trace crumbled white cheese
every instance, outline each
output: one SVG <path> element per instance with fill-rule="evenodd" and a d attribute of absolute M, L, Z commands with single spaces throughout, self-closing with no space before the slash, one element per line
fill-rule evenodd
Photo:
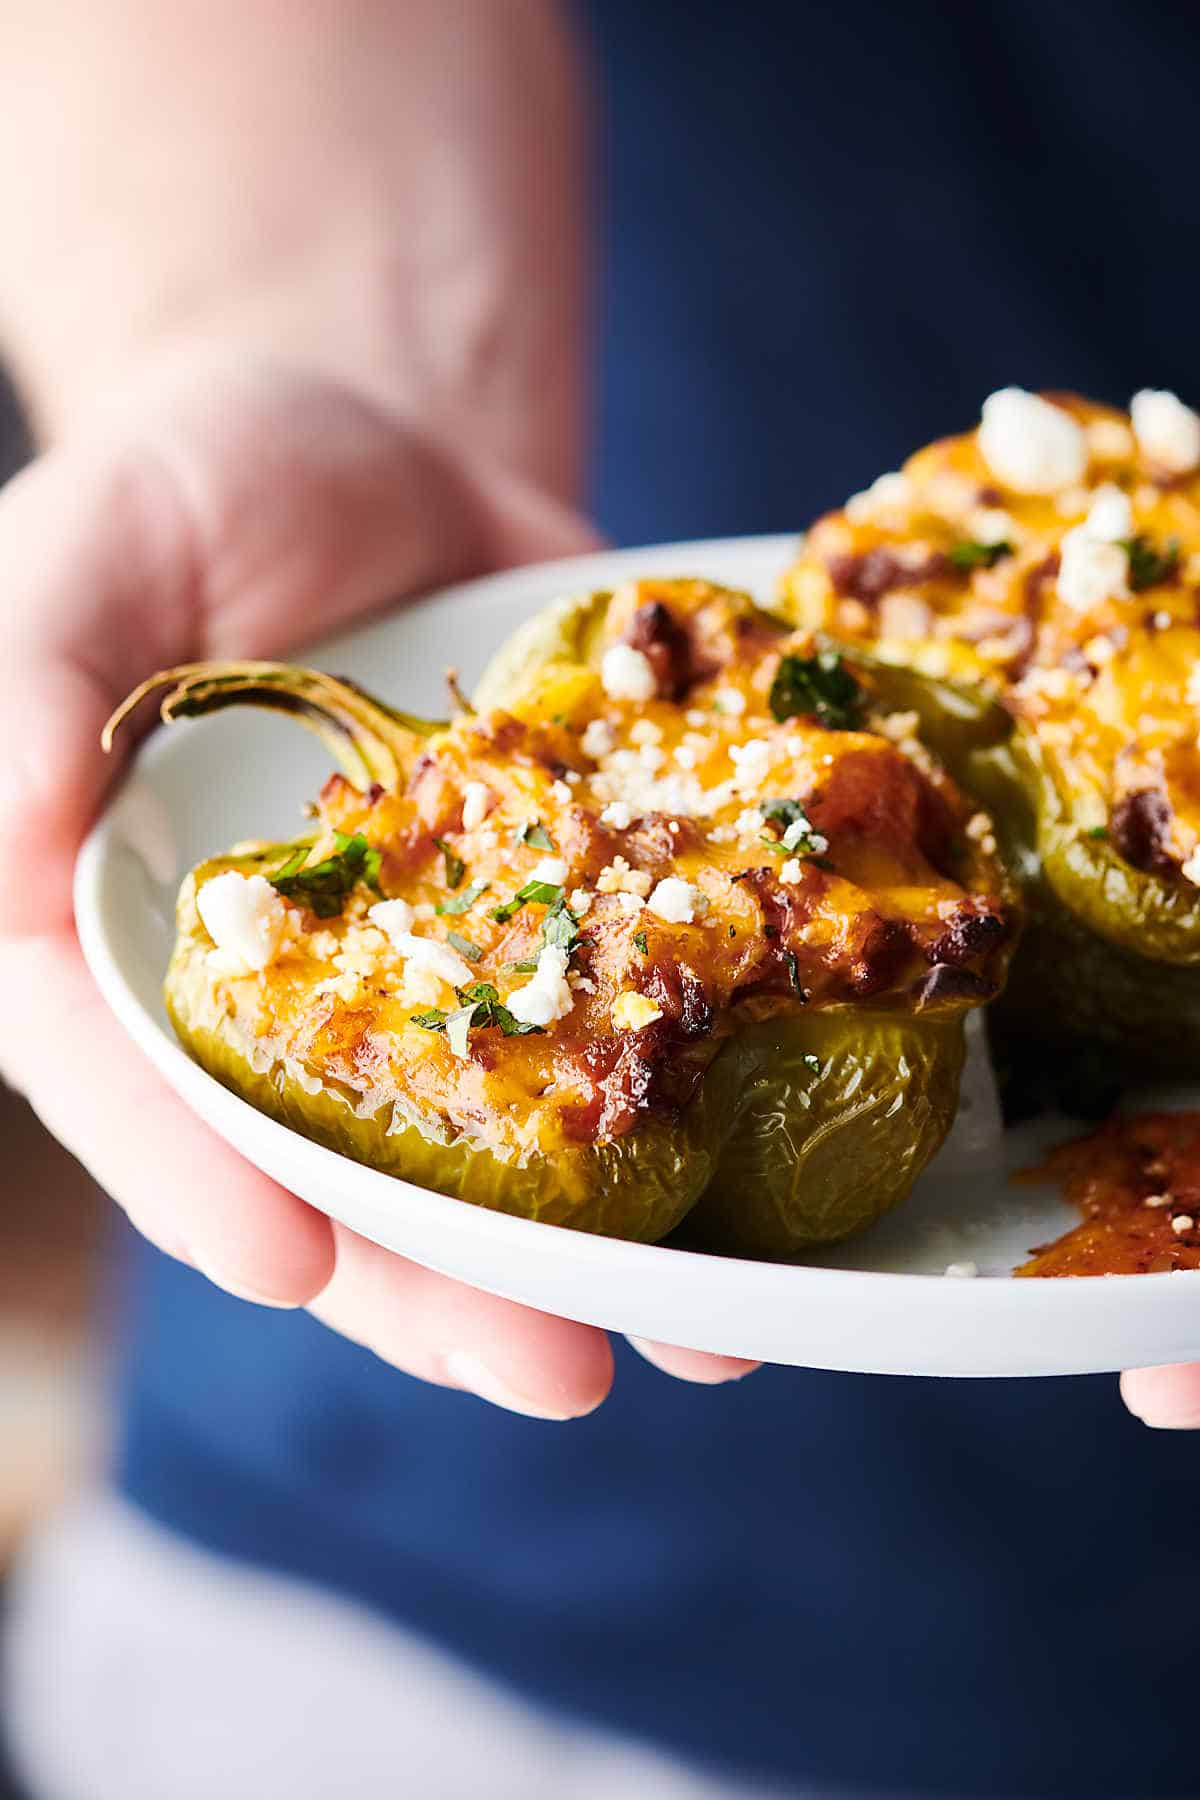
<path fill-rule="evenodd" d="M 773 746 L 767 739 L 751 738 L 741 745 L 731 744 L 729 750 L 730 757 L 735 766 L 735 784 L 744 791 L 752 791 L 758 787 L 768 772 L 773 754 Z"/>
<path fill-rule="evenodd" d="M 574 996 L 567 979 L 568 951 L 556 945 L 547 945 L 540 950 L 536 971 L 528 983 L 511 993 L 506 1004 L 514 1016 L 523 1023 L 545 1027 L 566 1016 L 574 1005 Z"/>
<path fill-rule="evenodd" d="M 492 806 L 492 795 L 487 785 L 479 781 L 469 781 L 463 786 L 462 826 L 465 831 L 474 830 L 484 822 Z"/>
<path fill-rule="evenodd" d="M 976 542 L 989 545 L 1015 542 L 1021 533 L 1010 513 L 999 508 L 989 507 L 979 507 L 972 510 L 967 519 L 968 528 Z"/>
<path fill-rule="evenodd" d="M 569 863 L 561 857 L 551 857 L 547 856 L 540 859 L 531 872 L 530 879 L 554 886 L 561 886 L 567 878 L 569 871 Z"/>
<path fill-rule="evenodd" d="M 1103 483 L 1095 490 L 1083 529 L 1092 537 L 1105 543 L 1114 543 L 1131 538 L 1134 534 L 1134 521 L 1132 505 L 1128 494 L 1113 483 Z"/>
<path fill-rule="evenodd" d="M 696 750 L 686 743 L 682 743 L 675 748 L 673 755 L 675 761 L 679 767 L 688 770 L 694 769 L 698 760 Z"/>
<path fill-rule="evenodd" d="M 618 995 L 611 1010 L 612 1021 L 617 1030 L 639 1031 L 663 1016 L 662 1008 L 657 1002 L 642 994 L 626 990 Z"/>
<path fill-rule="evenodd" d="M 1174 1216 L 1171 1222 L 1173 1232 L 1177 1235 L 1183 1235 L 1195 1228 L 1195 1219 L 1190 1215 L 1182 1213 Z"/>
<path fill-rule="evenodd" d="M 1151 623 L 1156 631 L 1163 631 L 1169 629 L 1172 623 L 1172 615 L 1166 609 L 1160 609 L 1153 614 Z"/>
<path fill-rule="evenodd" d="M 643 744 L 638 751 L 638 760 L 640 767 L 652 774 L 662 767 L 666 760 L 666 753 L 658 744 Z"/>
<path fill-rule="evenodd" d="M 600 822 L 619 830 L 627 829 L 633 822 L 634 814 L 628 803 L 618 799 L 606 805 L 600 815 Z"/>
<path fill-rule="evenodd" d="M 196 901 L 198 913 L 219 954 L 221 971 L 226 974 L 242 974 L 265 969 L 277 956 L 287 925 L 288 909 L 263 875 L 246 875 L 230 870 L 214 877 L 199 888 Z"/>
<path fill-rule="evenodd" d="M 1164 1193 L 1148 1195 L 1142 1203 L 1148 1208 L 1155 1209 L 1164 1208 L 1172 1204 L 1172 1195 Z"/>
<path fill-rule="evenodd" d="M 906 504 L 910 493 L 907 477 L 898 472 L 888 472 L 881 475 L 866 489 L 851 496 L 844 506 L 846 516 L 852 524 L 868 523 L 881 512 L 901 507 Z"/>
<path fill-rule="evenodd" d="M 592 895 L 587 889 L 580 887 L 573 890 L 569 898 L 569 908 L 576 917 L 581 918 L 586 914 L 592 903 Z"/>
<path fill-rule="evenodd" d="M 1098 667 L 1112 660 L 1115 650 L 1112 639 L 1104 634 L 1097 634 L 1082 645 L 1084 655 L 1091 665 Z"/>
<path fill-rule="evenodd" d="M 779 873 L 779 881 L 786 885 L 792 885 L 799 884 L 803 879 L 803 866 L 801 860 L 793 857 L 785 860 L 781 866 Z"/>
<path fill-rule="evenodd" d="M 392 940 L 396 935 L 410 932 L 414 921 L 414 909 L 406 899 L 398 898 L 378 902 L 369 908 L 367 917 Z"/>
<path fill-rule="evenodd" d="M 1181 475 L 1200 464 L 1200 415 L 1182 403 L 1174 393 L 1164 390 L 1140 390 L 1130 401 L 1130 412 L 1139 447 L 1148 460 L 1169 473 Z"/>
<path fill-rule="evenodd" d="M 1065 604 L 1082 613 L 1086 613 L 1109 599 L 1128 597 L 1128 552 L 1120 544 L 1103 542 L 1092 535 L 1086 522 L 1065 534 L 1061 542 L 1061 561 L 1057 584 L 1058 594 Z"/>
<path fill-rule="evenodd" d="M 738 689 L 730 687 L 723 687 L 716 690 L 713 695 L 713 703 L 716 710 L 725 715 L 738 718 L 745 712 L 747 704 L 745 695 Z"/>
<path fill-rule="evenodd" d="M 634 724 L 629 733 L 631 743 L 640 747 L 647 745 L 657 744 L 661 741 L 663 734 L 662 728 L 652 720 L 644 719 L 639 719 Z"/>
<path fill-rule="evenodd" d="M 598 718 L 589 721 L 582 735 L 581 746 L 586 755 L 597 760 L 608 755 L 614 747 L 615 740 L 613 730 L 606 720 Z"/>
<path fill-rule="evenodd" d="M 657 690 L 657 682 L 651 662 L 642 652 L 628 645 L 622 643 L 611 646 L 604 654 L 601 666 L 601 681 L 609 698 L 639 702 L 644 702 L 654 697 Z"/>
<path fill-rule="evenodd" d="M 957 1278 L 973 1278 L 979 1276 L 979 1269 L 977 1263 L 972 1260 L 962 1260 L 964 1261 L 952 1262 L 947 1265 L 944 1272 L 946 1277 Z"/>
<path fill-rule="evenodd" d="M 709 910 L 709 901 L 704 892 L 680 877 L 668 877 L 659 881 L 648 897 L 648 909 L 669 923 L 691 923 Z"/>
<path fill-rule="evenodd" d="M 564 779 L 556 779 L 551 785 L 550 791 L 553 798 L 564 804 L 569 803 L 572 798 L 571 788 Z"/>
<path fill-rule="evenodd" d="M 427 970 L 444 981 L 456 986 L 466 985 L 474 979 L 471 968 L 464 959 L 447 944 L 436 940 L 418 936 L 406 931 L 389 931 L 388 935 L 395 949 L 406 961 L 409 966 Z"/>
<path fill-rule="evenodd" d="M 403 1005 L 415 1007 L 440 1007 L 444 1002 L 453 1003 L 447 983 L 431 969 L 410 962 L 405 964 L 398 997 Z"/>
<path fill-rule="evenodd" d="M 653 885 L 653 876 L 647 871 L 634 869 L 624 857 L 619 855 L 599 873 L 596 882 L 597 890 L 603 894 L 626 892 L 645 898 Z"/>
<path fill-rule="evenodd" d="M 701 708 L 690 708 L 685 713 L 685 723 L 694 730 L 701 730 L 710 723 L 708 716 Z"/>
<path fill-rule="evenodd" d="M 1014 386 L 993 393 L 984 403 L 978 437 L 979 452 L 1002 484 L 1023 493 L 1053 493 L 1083 480 L 1087 464 L 1087 444 L 1082 428 L 1070 414 L 1038 396 Z"/>
<path fill-rule="evenodd" d="M 615 893 L 615 899 L 620 909 L 630 914 L 639 912 L 645 908 L 645 899 L 633 892 L 622 890 Z"/>

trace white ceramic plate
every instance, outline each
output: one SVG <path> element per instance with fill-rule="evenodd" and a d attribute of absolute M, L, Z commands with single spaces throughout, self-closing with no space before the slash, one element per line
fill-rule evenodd
<path fill-rule="evenodd" d="M 176 1045 L 159 996 L 172 936 L 174 891 L 190 865 L 244 837 L 292 835 L 303 803 L 329 770 L 317 741 L 266 715 L 239 713 L 177 726 L 153 739 L 80 853 L 75 904 L 84 951 L 97 981 L 122 1024 L 185 1101 L 249 1160 L 328 1214 L 390 1249 L 490 1291 L 581 1321 L 691 1347 L 777 1362 L 876 1373 L 1001 1376 L 1077 1373 L 1200 1358 L 1200 1272 L 1079 1280 L 1013 1281 L 1009 1273 L 1031 1247 L 1067 1229 L 1073 1217 L 1053 1191 L 1006 1180 L 1064 1130 L 1052 1121 L 1008 1138 L 982 1162 L 960 1131 L 903 1206 L 870 1233 L 800 1265 L 775 1265 L 614 1241 L 491 1213 L 377 1173 L 318 1146 L 256 1112 L 200 1070 Z M 795 540 L 780 537 L 713 541 L 607 554 L 511 572 L 449 590 L 311 653 L 309 660 L 357 679 L 400 706 L 426 712 L 438 704 L 448 662 L 473 682 L 490 651 L 529 613 L 562 596 L 638 573 L 697 574 L 769 594 Z M 976 1262 L 981 1279 L 945 1278 L 948 1263 Z"/>

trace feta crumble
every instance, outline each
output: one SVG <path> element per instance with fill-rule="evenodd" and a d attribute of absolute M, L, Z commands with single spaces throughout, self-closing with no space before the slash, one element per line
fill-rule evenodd
<path fill-rule="evenodd" d="M 601 678 L 606 694 L 612 699 L 644 702 L 653 698 L 657 690 L 657 682 L 651 662 L 642 652 L 626 644 L 615 644 L 604 653 L 601 666 Z"/>
<path fill-rule="evenodd" d="M 1087 469 L 1087 445 L 1083 429 L 1066 411 L 1019 387 L 1009 387 L 992 394 L 984 402 L 978 440 L 980 452 L 994 474 L 1005 485 L 1023 493 L 1051 493 L 1081 482 Z"/>
<path fill-rule="evenodd" d="M 558 946 L 546 945 L 539 953 L 536 971 L 528 983 L 515 990 L 507 999 L 508 1010 L 521 1022 L 543 1028 L 566 1016 L 574 1006 L 574 996 L 567 978 L 569 951 Z"/>
<path fill-rule="evenodd" d="M 463 788 L 462 823 L 464 831 L 472 831 L 483 823 L 492 807 L 492 795 L 487 785 L 479 781 L 468 781 Z"/>
<path fill-rule="evenodd" d="M 409 931 L 390 929 L 385 923 L 383 927 L 396 951 L 410 967 L 428 971 L 440 979 L 454 986 L 465 986 L 474 979 L 471 968 L 465 960 L 446 943 L 418 936 Z"/>
<path fill-rule="evenodd" d="M 529 879 L 553 886 L 562 886 L 566 880 L 569 872 L 569 865 L 566 860 L 560 857 L 542 857 L 534 867 Z"/>
<path fill-rule="evenodd" d="M 647 901 L 648 909 L 667 923 L 691 923 L 709 910 L 709 900 L 700 889 L 680 877 L 667 877 L 657 883 Z"/>
<path fill-rule="evenodd" d="M 612 727 L 603 719 L 597 718 L 590 721 L 582 734 L 581 747 L 586 755 L 598 760 L 610 754 L 614 747 L 615 739 Z"/>
<path fill-rule="evenodd" d="M 649 997 L 633 991 L 625 991 L 618 995 L 611 1010 L 611 1018 L 616 1029 L 633 1031 L 640 1030 L 663 1016 L 663 1011 L 660 1005 Z"/>
<path fill-rule="evenodd" d="M 263 971 L 278 954 L 287 925 L 288 909 L 264 876 L 227 871 L 204 883 L 197 893 L 197 911 L 216 948 L 220 970 L 228 975 Z"/>
<path fill-rule="evenodd" d="M 1181 1213 L 1174 1216 L 1171 1222 L 1173 1233 L 1181 1236 L 1193 1229 L 1195 1225 L 1195 1219 L 1190 1215 Z"/>
<path fill-rule="evenodd" d="M 1200 464 L 1200 415 L 1182 403 L 1174 393 L 1164 390 L 1140 390 L 1130 401 L 1130 411 L 1135 435 L 1142 453 L 1157 466 L 1172 474 L 1185 473 Z"/>
<path fill-rule="evenodd" d="M 633 823 L 634 815 L 628 802 L 618 800 L 608 803 L 600 813 L 600 822 L 620 831 L 626 829 Z"/>
<path fill-rule="evenodd" d="M 745 712 L 747 704 L 745 695 L 738 689 L 730 687 L 723 687 L 716 690 L 713 695 L 713 705 L 718 712 L 731 717 L 739 717 Z"/>
<path fill-rule="evenodd" d="M 779 874 L 779 881 L 786 885 L 797 885 L 803 880 L 803 867 L 801 859 L 793 857 L 785 860 L 780 869 Z"/>
<path fill-rule="evenodd" d="M 904 506 L 909 498 L 909 484 L 905 474 L 897 472 L 886 472 L 875 479 L 868 488 L 851 496 L 844 506 L 846 516 L 852 524 L 869 523 L 878 513 Z"/>
<path fill-rule="evenodd" d="M 1127 598 L 1129 594 L 1127 577 L 1129 568 L 1128 554 L 1119 544 L 1102 541 L 1091 534 L 1086 523 L 1064 534 L 1061 544 L 1061 560 L 1057 586 L 1059 596 L 1064 603 L 1078 612 L 1086 613 L 1111 598 Z"/>
<path fill-rule="evenodd" d="M 415 918 L 414 907 L 406 900 L 399 898 L 377 902 L 368 909 L 368 919 L 391 939 L 396 935 L 410 932 Z"/>

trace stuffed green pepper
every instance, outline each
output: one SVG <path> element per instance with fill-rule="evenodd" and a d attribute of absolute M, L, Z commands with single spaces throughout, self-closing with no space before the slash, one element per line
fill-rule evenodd
<path fill-rule="evenodd" d="M 203 1066 L 251 1103 L 328 1146 L 432 1189 L 529 1218 L 650 1242 L 688 1221 L 689 1241 L 776 1257 L 862 1228 L 902 1197 L 944 1137 L 955 1112 L 965 1013 L 999 990 L 1014 929 L 1011 901 L 987 819 L 967 803 L 886 691 L 909 673 L 858 671 L 734 593 L 700 581 L 638 582 L 555 609 L 518 633 L 451 724 L 423 725 L 326 676 L 273 664 L 199 665 L 166 673 L 165 718 L 246 702 L 273 705 L 319 727 L 341 766 L 317 798 L 313 831 L 291 844 L 248 844 L 203 864 L 184 883 L 166 997 L 180 1039 Z"/>
<path fill-rule="evenodd" d="M 988 806 L 1026 889 L 1029 924 L 996 1020 L 1010 1044 L 1091 1047 L 1111 1073 L 1192 1071 L 1200 1058 L 1200 419 L 1168 392 L 1142 391 L 1126 414 L 1067 395 L 1040 396 L 1009 388 L 987 400 L 978 430 L 931 445 L 812 528 L 784 582 L 783 605 L 791 618 L 942 683 L 975 718 L 943 752 L 960 780 Z"/>

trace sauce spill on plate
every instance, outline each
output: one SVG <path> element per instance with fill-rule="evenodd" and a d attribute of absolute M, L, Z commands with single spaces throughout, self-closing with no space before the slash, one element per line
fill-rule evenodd
<path fill-rule="evenodd" d="M 1060 1181 L 1066 1199 L 1083 1213 L 1082 1221 L 1057 1240 L 1034 1249 L 1030 1260 L 1015 1271 L 1016 1275 L 1049 1277 L 1166 1272 L 1200 1267 L 1200 1111 L 1150 1112 L 1111 1120 L 1093 1132 L 1054 1148 L 1040 1166 L 1022 1173 L 1021 1179 Z"/>

